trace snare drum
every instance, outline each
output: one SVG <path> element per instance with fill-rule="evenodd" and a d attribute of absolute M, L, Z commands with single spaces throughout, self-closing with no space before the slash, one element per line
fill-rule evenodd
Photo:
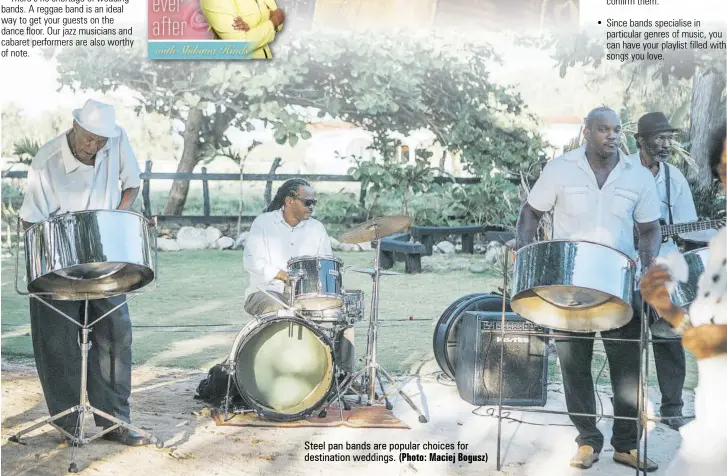
<path fill-rule="evenodd" d="M 343 296 L 341 270 L 343 263 L 340 259 L 330 256 L 302 256 L 290 260 L 288 264 L 289 272 L 297 272 L 301 278 L 297 281 L 294 293 L 296 302 L 296 307 L 300 309 L 318 311 L 337 308 L 343 306 Z"/>
<path fill-rule="evenodd" d="M 343 306 L 334 309 L 316 310 L 301 310 L 300 313 L 305 316 L 311 321 L 319 324 L 328 323 L 338 326 L 347 326 L 352 325 L 361 320 L 364 314 L 364 292 L 356 289 L 343 294 Z"/>

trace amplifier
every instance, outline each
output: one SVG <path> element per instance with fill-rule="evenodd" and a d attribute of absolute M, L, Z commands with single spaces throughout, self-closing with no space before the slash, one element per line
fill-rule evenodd
<path fill-rule="evenodd" d="M 547 399 L 548 355 L 547 337 L 531 335 L 545 332 L 545 329 L 525 320 L 516 313 L 510 312 L 505 313 L 505 335 L 501 335 L 501 312 L 469 311 L 462 316 L 457 338 L 456 383 L 461 398 L 474 405 L 498 405 L 499 399 L 500 358 L 501 347 L 504 340 L 504 349 L 502 361 L 503 376 L 502 383 L 502 403 L 507 405 L 522 406 L 545 406 Z M 527 332 L 527 334 L 507 334 L 507 331 Z"/>

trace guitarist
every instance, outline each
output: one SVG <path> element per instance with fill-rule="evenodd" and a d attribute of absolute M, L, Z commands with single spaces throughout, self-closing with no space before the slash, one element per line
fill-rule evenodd
<path fill-rule="evenodd" d="M 697 221 L 697 216 L 694 201 L 686 179 L 677 167 L 666 163 L 672 150 L 673 136 L 678 129 L 671 126 L 662 112 L 652 112 L 641 117 L 638 122 L 638 130 L 635 135 L 638 151 L 628 158 L 639 161 L 645 167 L 649 169 L 655 178 L 660 204 L 661 221 L 669 225 Z M 662 417 L 671 417 L 663 421 L 675 431 L 688 422 L 682 415 L 682 388 L 684 383 L 686 370 L 685 355 L 680 338 L 672 340 L 652 343 L 658 381 L 662 396 L 660 413 Z M 714 229 L 681 234 L 681 238 L 699 242 L 708 242 L 717 233 Z M 663 256 L 679 250 L 673 239 L 669 237 L 662 243 L 659 254 Z"/>

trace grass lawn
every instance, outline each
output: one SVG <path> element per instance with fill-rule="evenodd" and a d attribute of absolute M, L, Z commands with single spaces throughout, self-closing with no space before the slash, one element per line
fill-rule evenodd
<path fill-rule="evenodd" d="M 242 252 L 206 250 L 196 252 L 160 253 L 158 288 L 154 292 L 136 297 L 129 303 L 134 332 L 133 363 L 174 367 L 206 369 L 229 354 L 235 336 L 248 320 L 243 310 L 243 296 L 248 280 L 242 266 Z M 445 273 L 426 273 L 415 275 L 381 276 L 379 359 L 385 368 L 396 373 L 408 373 L 432 357 L 432 340 L 434 325 L 447 306 L 463 295 L 475 292 L 490 292 L 503 284 L 499 279 L 486 274 L 473 274 L 466 271 L 454 271 Z M 5 359 L 33 362 L 29 323 L 27 298 L 15 294 L 13 281 L 14 259 L 4 259 L 2 265 L 2 354 Z M 348 270 L 343 277 L 344 288 L 351 290 L 358 289 L 365 291 L 367 316 L 371 291 L 371 277 Z M 339 253 L 345 266 L 364 267 L 373 265 L 373 252 Z M 365 352 L 366 320 L 356 325 L 357 355 Z M 685 387 L 692 389 L 696 384 L 696 366 L 693 357 L 688 354 L 688 373 Z M 600 369 L 604 358 L 601 344 L 597 341 L 593 364 L 596 373 Z M 560 380 L 555 356 L 550 356 L 550 380 Z M 651 362 L 650 381 L 656 385 L 655 369 Z M 607 382 L 608 370 L 607 366 L 599 382 Z M 403 264 L 398 262 L 394 270 L 403 273 Z M 48 318 L 60 318 L 49 313 Z"/>

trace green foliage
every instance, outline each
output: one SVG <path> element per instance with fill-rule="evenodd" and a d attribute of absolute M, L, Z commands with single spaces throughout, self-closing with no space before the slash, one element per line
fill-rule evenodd
<path fill-rule="evenodd" d="M 18 158 L 18 162 L 20 163 L 29 165 L 37 153 L 41 146 L 39 141 L 27 138 L 23 138 L 13 144 L 13 154 Z"/>
<path fill-rule="evenodd" d="M 715 181 L 709 186 L 702 186 L 697 179 L 686 179 L 688 180 L 696 208 L 698 219 L 702 220 L 715 219 L 725 217 L 727 204 L 724 189 L 719 182 Z"/>
<path fill-rule="evenodd" d="M 449 185 L 444 188 L 445 193 L 443 199 L 443 216 L 463 217 L 456 222 L 470 224 L 497 225 L 512 229 L 516 222 L 521 204 L 519 188 L 502 175 L 497 174 L 492 176 L 483 178 L 482 182 L 472 185 L 459 185 L 455 184 Z"/>
<path fill-rule="evenodd" d="M 364 212 L 361 207 L 356 194 L 347 192 L 342 190 L 337 193 L 318 193 L 316 197 L 319 201 L 315 211 L 315 217 L 327 224 L 348 224 L 352 223 L 354 218 L 360 218 Z"/>
<path fill-rule="evenodd" d="M 539 136 L 529 130 L 534 123 L 521 98 L 509 88 L 495 84 L 490 79 L 488 66 L 498 59 L 489 45 L 472 42 L 454 44 L 452 39 L 429 36 L 426 41 L 400 34 L 371 36 L 363 33 L 331 34 L 316 32 L 293 39 L 277 52 L 275 62 L 167 62 L 146 60 L 143 46 L 136 49 L 64 49 L 57 56 L 60 83 L 72 89 L 95 89 L 105 92 L 125 86 L 138 93 L 138 110 L 154 111 L 185 122 L 192 108 L 200 109 L 205 117 L 199 132 L 200 159 L 214 156 L 219 149 L 230 145 L 224 133 L 231 126 L 251 131 L 257 120 L 272 129 L 277 143 L 294 145 L 311 137 L 306 128 L 307 114 L 337 118 L 369 131 L 385 142 L 390 132 L 406 134 L 419 129 L 429 129 L 445 149 L 458 153 L 470 173 L 483 174 L 494 168 L 516 175 L 532 162 L 543 145 Z M 426 189 L 426 167 L 418 165 L 402 174 L 413 192 L 414 186 Z M 382 153 L 383 143 L 374 145 Z"/>

